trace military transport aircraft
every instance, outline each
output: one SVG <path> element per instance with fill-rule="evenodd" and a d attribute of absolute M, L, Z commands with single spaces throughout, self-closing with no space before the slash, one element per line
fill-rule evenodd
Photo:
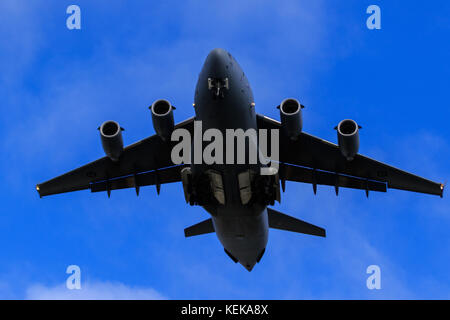
<path fill-rule="evenodd" d="M 213 49 L 207 57 L 196 84 L 194 106 L 196 116 L 174 125 L 173 108 L 169 101 L 163 99 L 155 101 L 150 108 L 156 134 L 123 148 L 122 129 L 116 121 L 106 121 L 99 128 L 102 145 L 106 156 L 48 181 L 37 185 L 36 189 L 41 197 L 49 195 L 87 189 L 93 192 L 106 191 L 109 197 L 112 189 L 135 188 L 138 195 L 141 186 L 155 185 L 158 194 L 163 183 L 182 182 L 186 202 L 192 205 L 200 205 L 212 216 L 208 219 L 185 229 L 185 236 L 188 237 L 215 232 L 228 256 L 235 262 L 240 262 L 249 272 L 263 256 L 268 239 L 269 228 L 325 237 L 325 230 L 321 228 L 282 213 L 267 207 L 280 199 L 280 187 L 285 190 L 285 181 L 294 181 L 312 184 L 315 194 L 318 185 L 326 185 L 334 187 L 337 196 L 340 187 L 362 189 L 368 197 L 370 191 L 384 192 L 391 188 L 443 196 L 444 185 L 417 176 L 359 154 L 359 127 L 355 121 L 348 119 L 341 121 L 337 126 L 337 145 L 311 135 L 302 131 L 302 106 L 295 98 L 284 99 L 279 106 L 281 122 L 256 113 L 253 95 L 246 76 L 232 55 L 223 49 Z M 177 164 L 172 161 L 171 152 L 175 144 L 171 137 L 174 130 L 182 128 L 194 134 L 196 121 L 202 121 L 203 129 L 214 128 L 223 132 L 227 129 L 279 129 L 279 150 L 278 169 L 272 170 L 272 174 L 260 174 L 261 164 L 186 163 Z"/>

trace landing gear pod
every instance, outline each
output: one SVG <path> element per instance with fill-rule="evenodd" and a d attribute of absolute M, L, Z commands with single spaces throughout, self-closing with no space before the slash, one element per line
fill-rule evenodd
<path fill-rule="evenodd" d="M 195 197 L 193 194 L 193 181 L 191 168 L 183 168 L 181 171 L 181 176 L 182 184 L 184 192 L 185 201 L 191 205 L 195 205 Z"/>

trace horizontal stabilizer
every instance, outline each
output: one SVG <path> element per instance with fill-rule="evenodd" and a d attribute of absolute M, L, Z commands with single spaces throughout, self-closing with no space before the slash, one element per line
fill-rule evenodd
<path fill-rule="evenodd" d="M 211 233 L 215 232 L 214 227 L 212 221 L 212 219 L 210 218 L 199 223 L 184 229 L 185 237 L 190 237 L 205 234 Z"/>
<path fill-rule="evenodd" d="M 326 235 L 325 229 L 308 223 L 277 211 L 269 208 L 267 208 L 268 212 L 269 227 L 271 228 L 300 233 L 318 236 L 325 237 Z"/>

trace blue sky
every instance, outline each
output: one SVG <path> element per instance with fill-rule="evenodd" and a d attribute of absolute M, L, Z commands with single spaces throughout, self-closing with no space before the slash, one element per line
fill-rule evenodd
<path fill-rule="evenodd" d="M 391 190 L 387 193 L 371 193 L 368 200 L 362 191 L 342 190 L 337 198 L 333 188 L 319 187 L 315 197 L 310 185 L 289 183 L 277 209 L 328 229 L 326 240 L 271 229 L 266 255 L 251 273 L 228 259 L 214 234 L 185 240 L 182 229 L 208 217 L 201 208 L 185 206 L 181 184 L 163 185 L 160 197 L 152 186 L 143 188 L 138 198 L 133 190 L 115 191 L 109 200 L 106 195 L 85 191 L 39 199 L 34 185 L 103 156 L 97 128 L 106 119 L 115 119 L 125 128 L 124 137 L 126 145 L 154 133 L 148 106 L 157 98 L 166 98 L 176 106 L 176 122 L 191 116 L 194 88 L 203 61 L 210 50 L 219 46 L 231 52 L 243 67 L 253 89 L 257 111 L 278 119 L 276 106 L 286 97 L 297 97 L 304 105 L 304 131 L 336 142 L 334 127 L 342 118 L 354 118 L 361 126 L 361 153 L 437 181 L 450 182 L 449 104 L 448 100 L 450 43 L 449 3 L 445 1 L 422 2 L 386 1 L 147 1 L 44 1 L 6 0 L 0 1 L 0 78 L 2 154 L 0 164 L 2 208 L 0 218 L 0 298 L 152 298 L 191 299 L 313 299 L 450 298 L 450 199 Z M 83 289 L 76 292 L 65 290 L 66 268 L 73 263 L 81 267 Z M 81 7 L 82 30 L 66 29 L 66 7 L 72 3 Z M 366 29 L 366 8 L 372 3 L 381 6 L 381 30 Z M 366 289 L 366 268 L 373 264 L 381 266 L 381 290 Z"/>

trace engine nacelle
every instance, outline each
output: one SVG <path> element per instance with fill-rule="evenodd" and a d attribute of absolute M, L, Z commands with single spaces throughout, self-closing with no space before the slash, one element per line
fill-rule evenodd
<path fill-rule="evenodd" d="M 284 100 L 283 100 L 279 107 L 280 111 L 280 116 L 282 128 L 285 134 L 293 140 L 296 140 L 300 134 L 302 130 L 302 114 L 301 109 L 304 108 L 299 102 L 299 101 L 293 98 L 289 98 Z"/>
<path fill-rule="evenodd" d="M 117 122 L 110 120 L 103 122 L 99 129 L 103 148 L 106 155 L 113 161 L 118 161 L 120 156 L 123 151 L 123 145 L 122 130 L 123 130 Z"/>
<path fill-rule="evenodd" d="M 175 109 L 168 100 L 161 99 L 154 102 L 150 108 L 152 113 L 152 120 L 155 131 L 160 138 L 165 141 L 169 141 L 172 133 L 174 129 L 174 124 L 173 109 Z"/>
<path fill-rule="evenodd" d="M 338 142 L 339 148 L 343 156 L 349 161 L 353 160 L 354 156 L 358 153 L 359 147 L 359 130 L 361 127 L 353 120 L 349 119 L 345 119 L 340 122 L 336 128 L 337 130 Z"/>

